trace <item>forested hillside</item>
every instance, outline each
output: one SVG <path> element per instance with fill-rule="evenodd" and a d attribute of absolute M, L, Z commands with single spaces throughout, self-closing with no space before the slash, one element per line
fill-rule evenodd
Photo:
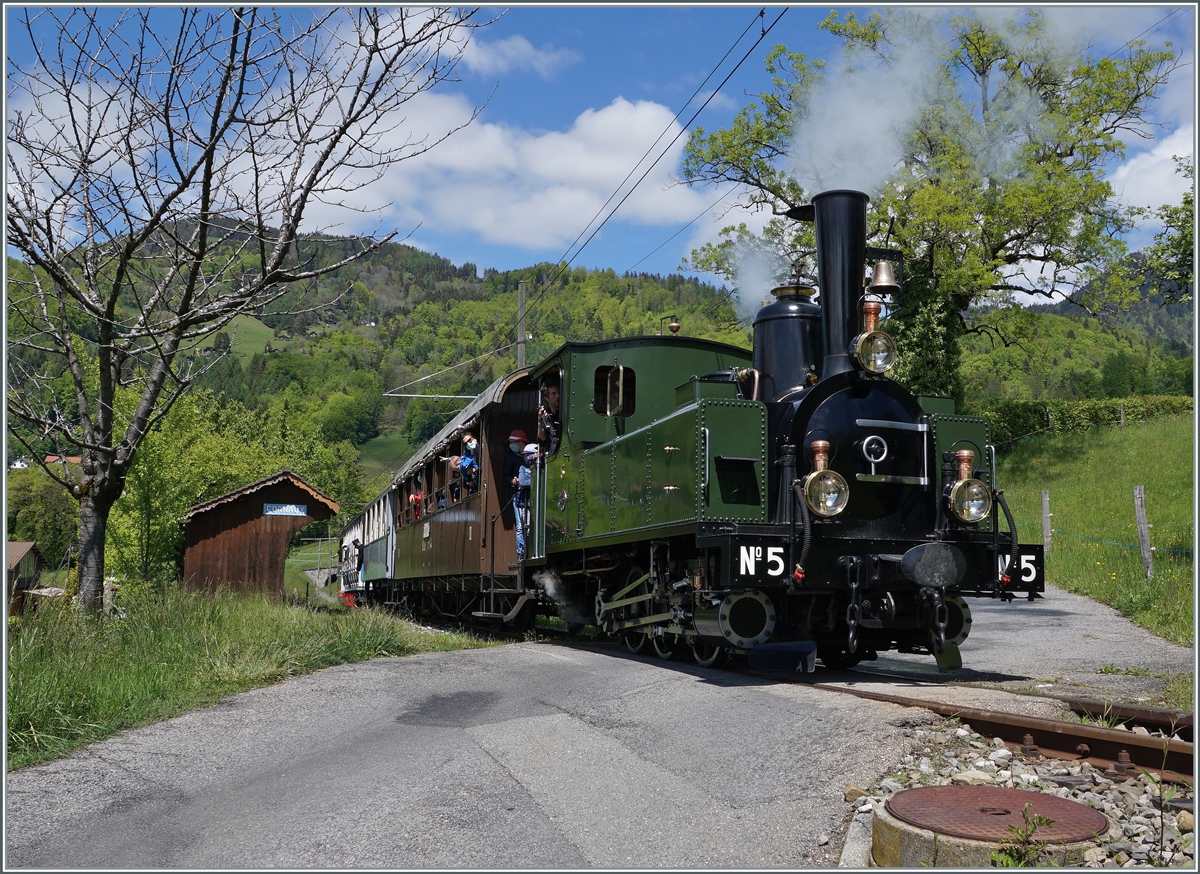
<path fill-rule="evenodd" d="M 965 396 L 976 398 L 985 395 L 1018 400 L 1112 398 L 1151 394 L 1192 395 L 1193 386 L 1193 359 L 1190 348 L 1191 305 L 1175 304 L 1169 314 L 1146 300 L 1125 316 L 1115 320 L 1092 318 L 1070 303 L 1050 308 L 1033 308 L 989 319 L 1000 331 L 985 330 L 965 336 L 961 342 L 963 357 L 960 371 Z M 1189 340 L 1185 347 L 1181 339 L 1185 324 Z"/>
<path fill-rule="evenodd" d="M 189 353 L 207 372 L 140 449 L 124 495 L 114 508 L 108 550 L 111 569 L 135 579 L 171 579 L 181 546 L 181 518 L 191 504 L 290 466 L 340 503 L 345 513 L 355 514 L 380 483 L 367 481 L 360 459 L 371 457 L 371 474 L 389 470 L 452 417 L 465 401 L 389 398 L 385 392 L 471 396 L 514 367 L 518 282 L 527 284 L 527 361 L 534 363 L 565 341 L 657 333 L 668 316 L 679 317 L 683 333 L 749 347 L 750 324 L 738 320 L 729 290 L 679 275 L 617 275 L 613 270 L 561 269 L 550 263 L 504 272 L 453 263 L 406 245 L 388 244 L 360 261 L 292 291 L 271 310 L 242 317 Z M 1192 393 L 1191 303 L 1164 306 L 1146 292 L 1143 301 L 1124 313 L 1098 320 L 1070 304 L 970 315 L 982 327 L 962 339 L 961 381 L 965 398 L 1035 400 Z M 72 501 L 65 507 L 45 473 L 30 471 L 10 480 L 9 531 L 44 542 L 57 556 L 76 535 Z M 333 263 L 361 243 L 346 238 L 300 254 L 298 258 Z M 53 444 L 38 442 L 38 452 L 60 453 Z M 9 460 L 21 452 L 10 440 Z"/>
<path fill-rule="evenodd" d="M 738 324 L 726 290 L 682 276 L 639 275 L 620 277 L 612 270 L 561 270 L 549 263 L 507 273 L 488 269 L 481 279 L 472 263 L 457 267 L 445 260 L 404 245 L 390 245 L 281 301 L 279 308 L 312 309 L 295 315 L 261 314 L 259 320 L 274 329 L 272 339 L 249 356 L 226 356 L 199 383 L 224 397 L 255 409 L 273 409 L 286 398 L 290 410 L 328 440 L 347 439 L 359 444 L 379 434 L 403 432 L 418 443 L 436 431 L 460 405 L 455 402 L 383 398 L 388 390 L 435 394 L 473 394 L 515 367 L 518 282 L 527 284 L 527 360 L 533 363 L 565 341 L 655 333 L 666 316 L 679 316 L 685 334 L 748 345 L 747 327 Z M 241 341 L 237 334 L 215 339 L 213 346 L 239 348 Z M 322 252 L 321 257 L 336 261 L 348 240 Z"/>

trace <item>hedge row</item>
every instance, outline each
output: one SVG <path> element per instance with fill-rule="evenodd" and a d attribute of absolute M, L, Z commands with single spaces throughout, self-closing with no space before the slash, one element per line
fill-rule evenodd
<path fill-rule="evenodd" d="M 992 443 L 999 445 L 1035 432 L 1049 430 L 1070 432 L 1085 430 L 1093 427 L 1118 425 L 1122 419 L 1122 406 L 1124 422 L 1139 422 L 1163 416 L 1192 414 L 1195 405 L 1191 396 L 1141 396 L 1121 399 L 1058 400 L 1036 401 L 1002 400 L 971 409 L 970 414 L 985 416 L 990 422 Z"/>

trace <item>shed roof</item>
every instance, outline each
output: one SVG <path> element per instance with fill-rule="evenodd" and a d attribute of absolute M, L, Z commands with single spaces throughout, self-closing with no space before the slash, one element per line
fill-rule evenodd
<path fill-rule="evenodd" d="M 28 554 L 31 550 L 41 558 L 41 553 L 34 542 L 26 542 L 8 541 L 6 545 L 7 569 L 10 571 L 17 567 L 20 563 Z"/>
<path fill-rule="evenodd" d="M 190 519 L 194 516 L 203 513 L 251 494 L 261 489 L 281 482 L 288 481 L 311 494 L 315 499 L 323 503 L 335 514 L 339 512 L 340 507 L 336 502 L 313 487 L 295 474 L 288 468 L 284 468 L 280 473 L 263 479 L 221 496 L 191 507 L 184 515 L 184 519 Z"/>

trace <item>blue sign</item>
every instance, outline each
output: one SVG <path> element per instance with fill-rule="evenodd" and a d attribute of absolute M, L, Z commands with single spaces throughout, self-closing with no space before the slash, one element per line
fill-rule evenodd
<path fill-rule="evenodd" d="M 303 517 L 307 515 L 307 506 L 300 504 L 284 504 L 264 503 L 264 515 L 293 516 Z"/>

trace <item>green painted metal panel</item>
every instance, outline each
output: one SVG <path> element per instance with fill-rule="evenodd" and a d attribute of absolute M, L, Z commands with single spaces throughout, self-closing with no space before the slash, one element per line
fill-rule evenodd
<path fill-rule="evenodd" d="M 610 501 L 611 531 L 634 530 L 646 526 L 649 521 L 650 504 L 647 492 L 648 488 L 651 433 L 652 428 L 614 442 L 612 458 L 613 463 Z"/>
<path fill-rule="evenodd" d="M 699 446 L 698 458 L 701 481 L 700 517 L 706 521 L 766 522 L 768 493 L 766 464 L 767 418 L 765 404 L 753 401 L 707 399 L 699 403 L 700 414 L 698 440 Z"/>
<path fill-rule="evenodd" d="M 582 455 L 576 450 L 561 450 L 557 454 L 546 459 L 546 481 L 545 532 L 547 549 L 574 540 L 579 513 L 578 505 Z"/>
<path fill-rule="evenodd" d="M 934 474 L 938 485 L 937 494 L 942 495 L 946 484 L 942 478 L 943 452 L 971 448 L 976 454 L 974 466 L 981 474 L 981 480 L 994 489 L 986 447 L 990 442 L 989 424 L 984 417 L 933 414 L 929 416 L 934 448 Z M 979 530 L 991 530 L 994 514 L 978 526 Z"/>
<path fill-rule="evenodd" d="M 655 423 L 651 429 L 650 501 L 649 524 L 661 525 L 695 520 L 698 476 L 697 444 L 698 426 L 698 407 L 691 406 Z"/>
<path fill-rule="evenodd" d="M 574 535 L 578 538 L 594 537 L 606 534 L 613 530 L 613 510 L 610 503 L 613 490 L 614 445 L 609 444 L 583 453 L 583 475 L 579 491 L 579 513 Z"/>
<path fill-rule="evenodd" d="M 694 376 L 752 364 L 752 352 L 723 344 L 687 337 L 647 337 L 592 344 L 569 344 L 561 357 L 567 372 L 564 394 L 564 425 L 571 444 L 607 442 L 633 432 L 649 424 L 677 407 L 676 389 Z M 632 370 L 636 379 L 634 412 L 628 417 L 606 417 L 593 409 L 597 368 L 611 367 L 616 364 Z"/>
<path fill-rule="evenodd" d="M 725 398 L 732 399 L 737 397 L 737 385 L 732 382 L 707 381 L 694 378 L 676 388 L 676 405 L 682 406 L 704 398 Z"/>

